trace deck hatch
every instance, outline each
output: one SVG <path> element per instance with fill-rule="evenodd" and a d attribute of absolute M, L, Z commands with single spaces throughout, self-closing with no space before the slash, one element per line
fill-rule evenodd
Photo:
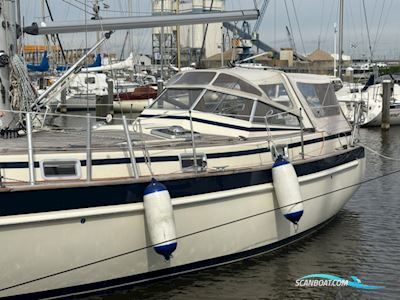
<path fill-rule="evenodd" d="M 187 130 L 180 126 L 169 126 L 171 127 L 160 128 L 151 130 L 151 134 L 157 136 L 170 139 L 178 139 L 191 140 L 192 138 L 192 134 L 190 130 Z M 194 138 L 196 139 L 200 138 L 200 134 L 198 132 L 194 132 Z"/>

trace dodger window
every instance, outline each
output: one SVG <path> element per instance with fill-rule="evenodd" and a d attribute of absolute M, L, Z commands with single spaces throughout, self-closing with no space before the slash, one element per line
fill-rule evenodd
<path fill-rule="evenodd" d="M 310 107 L 315 117 L 319 118 L 324 117 L 339 115 L 340 113 L 334 90 L 332 84 L 324 83 L 325 84 L 306 83 L 298 82 L 297 85 L 298 88 Z"/>
<path fill-rule="evenodd" d="M 250 84 L 234 76 L 221 73 L 218 77 L 213 84 L 215 86 L 236 90 L 261 96 L 261 92 Z"/>
<path fill-rule="evenodd" d="M 185 85 L 207 85 L 212 81 L 216 74 L 216 72 L 189 72 L 185 73 L 174 82 L 168 84 Z"/>
<path fill-rule="evenodd" d="M 272 84 L 260 85 L 260 87 L 266 94 L 270 99 L 282 105 L 292 108 L 293 106 L 292 102 L 289 96 L 285 87 L 282 83 L 275 83 L 277 84 Z"/>
<path fill-rule="evenodd" d="M 203 112 L 216 114 L 234 118 L 249 121 L 254 101 L 249 99 L 244 98 L 239 96 L 226 94 L 213 91 L 207 91 L 197 105 L 196 104 L 195 110 Z"/>
<path fill-rule="evenodd" d="M 256 111 L 254 116 L 252 122 L 255 123 L 265 124 L 266 118 L 269 125 L 276 126 L 285 126 L 298 128 L 300 126 L 299 119 L 295 116 L 287 112 L 278 109 L 259 101 L 257 101 Z"/>
<path fill-rule="evenodd" d="M 160 96 L 156 101 L 156 102 L 151 105 L 150 109 L 165 109 L 182 110 L 186 110 L 190 109 L 195 102 L 199 96 L 202 90 L 200 89 L 166 89 Z"/>

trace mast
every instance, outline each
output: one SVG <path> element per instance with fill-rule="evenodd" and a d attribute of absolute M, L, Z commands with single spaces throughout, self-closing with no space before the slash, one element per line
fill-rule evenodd
<path fill-rule="evenodd" d="M 95 20 L 99 20 L 100 18 L 100 9 L 99 2 L 98 0 L 94 0 L 93 2 L 93 6 L 94 18 Z M 100 32 L 98 31 L 96 31 L 96 42 L 99 42 L 100 40 Z M 101 48 L 99 48 L 98 51 L 101 52 Z"/>
<path fill-rule="evenodd" d="M 334 23 L 334 44 L 333 48 L 334 47 L 333 51 L 334 55 L 334 77 L 338 76 L 337 75 L 337 25 L 338 24 Z"/>
<path fill-rule="evenodd" d="M 179 24 L 176 28 L 176 35 L 177 53 L 177 67 L 180 73 L 181 69 L 181 53 L 180 36 L 180 27 Z M 180 12 L 180 0 L 177 0 L 176 3 L 176 14 L 179 14 Z"/>
<path fill-rule="evenodd" d="M 160 42 L 160 67 L 161 71 L 160 78 L 162 81 L 164 78 L 164 45 L 165 41 L 164 32 L 164 26 L 161 27 Z M 165 14 L 164 13 L 164 0 L 161 0 L 161 15 Z"/>
<path fill-rule="evenodd" d="M 129 48 L 129 52 L 127 56 L 128 58 L 131 52 L 132 54 L 133 52 L 133 31 L 131 30 L 129 30 L 129 45 L 128 50 Z M 133 9 L 132 0 L 128 0 L 128 8 L 129 16 L 133 16 Z"/>
<path fill-rule="evenodd" d="M 2 5 L 0 13 L 0 24 L 6 24 L 4 27 L 0 25 L 0 131 L 1 135 L 3 130 L 11 130 L 16 129 L 16 122 L 13 121 L 14 115 L 11 111 L 10 90 L 10 66 L 11 60 L 15 53 L 17 46 L 16 17 L 16 1 L 1 1 Z"/>
<path fill-rule="evenodd" d="M 342 78 L 343 57 L 343 40 L 344 12 L 344 0 L 340 0 L 340 6 L 339 25 L 339 54 L 338 73 L 340 78 Z"/>

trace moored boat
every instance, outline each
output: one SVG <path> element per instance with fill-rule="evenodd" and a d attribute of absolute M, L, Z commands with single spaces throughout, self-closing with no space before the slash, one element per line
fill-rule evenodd
<path fill-rule="evenodd" d="M 362 109 L 361 112 L 360 125 L 367 127 L 381 126 L 382 120 L 382 82 L 384 78 L 391 80 L 393 82 L 393 86 L 390 104 L 390 121 L 391 125 L 400 125 L 400 88 L 398 78 L 398 76 L 393 76 L 389 77 L 388 75 L 377 78 L 375 81 L 373 75 L 370 79 L 372 83 L 364 85 L 358 85 L 346 84 L 336 92 L 341 107 L 346 117 L 350 122 L 354 122 L 355 112 L 360 105 Z"/>
<path fill-rule="evenodd" d="M 157 97 L 157 90 L 150 85 L 145 85 L 143 86 L 139 86 L 130 91 L 125 91 L 119 92 L 114 95 L 114 102 L 113 104 L 115 112 L 122 112 L 126 113 L 133 112 L 142 112 L 148 105 L 152 103 L 152 100 Z"/>
<path fill-rule="evenodd" d="M 38 132 L 0 144 L 0 167 L 2 176 L 0 214 L 0 242 L 3 246 L 0 264 L 2 268 L 0 296 L 47 297 L 76 294 L 136 283 L 226 263 L 272 250 L 293 242 L 313 232 L 334 217 L 356 190 L 364 171 L 364 148 L 353 144 L 350 126 L 341 113 L 328 77 L 302 74 L 288 74 L 273 70 L 251 70 L 235 68 L 223 70 L 190 71 L 176 77 L 156 100 L 129 126 L 104 126 L 94 130 L 89 145 L 83 133 L 74 131 Z M 32 139 L 33 150 L 27 154 L 28 137 Z M 280 188 L 277 193 L 274 187 L 286 185 L 291 194 Z M 144 201 L 159 201 L 159 205 L 146 205 Z M 297 200 L 287 199 L 287 195 L 295 195 Z"/>

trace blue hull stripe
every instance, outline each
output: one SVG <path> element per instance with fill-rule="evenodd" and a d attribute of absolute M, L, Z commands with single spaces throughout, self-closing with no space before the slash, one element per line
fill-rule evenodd
<path fill-rule="evenodd" d="M 141 182 L 137 183 L 113 184 L 97 186 L 82 186 L 51 189 L 30 190 L 22 191 L 14 191 L 10 192 L 6 190 L 0 192 L 0 216 L 5 216 L 54 211 L 125 204 L 142 202 L 144 191 L 150 182 Z M 272 182 L 272 173 L 271 168 L 267 168 L 257 170 L 240 172 L 232 174 L 203 174 L 203 176 L 186 178 L 174 180 L 166 180 L 161 183 L 166 186 L 170 194 L 171 198 L 177 198 L 229 190 L 258 185 Z M 364 157 L 364 149 L 359 147 L 341 154 L 310 162 L 294 165 L 295 170 L 298 176 L 302 176 L 326 170 Z"/>
<path fill-rule="evenodd" d="M 177 276 L 181 273 L 198 270 L 198 269 L 209 268 L 214 266 L 228 263 L 275 250 L 286 245 L 297 241 L 314 233 L 334 219 L 332 218 L 308 230 L 277 242 L 254 249 L 228 255 L 205 260 L 188 264 L 136 275 L 99 282 L 71 287 L 35 293 L 26 294 L 10 298 L 8 299 L 35 299 L 61 296 L 75 294 L 84 292 L 89 293 L 101 289 L 115 290 L 117 290 L 118 286 L 125 285 L 125 288 L 136 283 L 145 281 L 149 282 L 154 281 L 160 278 L 165 277 Z M 97 293 L 104 293 L 104 290 L 103 291 Z"/>
<path fill-rule="evenodd" d="M 270 152 L 270 148 L 260 148 L 258 149 L 247 150 L 239 151 L 207 154 L 207 159 L 212 159 L 232 157 L 249 155 L 260 154 Z M 113 159 L 95 159 L 91 162 L 93 166 L 107 165 L 124 164 L 130 164 L 130 158 L 117 158 Z M 7 169 L 13 169 L 28 168 L 28 162 L 0 162 L 0 168 Z M 170 162 L 179 161 L 179 156 L 164 156 L 162 157 L 151 157 L 151 163 L 164 162 Z M 310 140 L 304 142 L 304 145 L 307 145 L 329 140 L 336 139 L 338 135 L 333 135 L 325 138 L 318 138 Z M 301 147 L 301 143 L 293 143 L 288 145 L 289 148 Z M 144 157 L 137 157 L 136 160 L 137 163 L 144 163 L 145 161 Z M 86 160 L 81 160 L 81 165 L 86 167 Z M 39 168 L 39 162 L 34 162 L 35 168 Z M 344 134 L 347 136 L 351 134 L 350 132 Z"/>

